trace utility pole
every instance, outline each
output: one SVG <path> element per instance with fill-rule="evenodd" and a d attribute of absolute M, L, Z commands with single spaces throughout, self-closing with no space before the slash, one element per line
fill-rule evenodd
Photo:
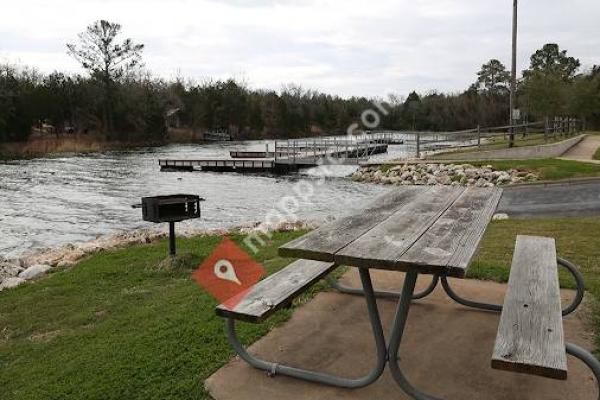
<path fill-rule="evenodd" d="M 509 120 L 511 125 L 509 139 L 509 147 L 513 147 L 514 143 L 515 131 L 512 125 L 515 125 L 514 115 L 514 111 L 516 107 L 516 88 L 517 48 L 517 32 L 518 10 L 518 0 L 513 0 L 513 9 L 512 44 L 512 67 L 511 72 L 510 95 L 510 116 Z"/>

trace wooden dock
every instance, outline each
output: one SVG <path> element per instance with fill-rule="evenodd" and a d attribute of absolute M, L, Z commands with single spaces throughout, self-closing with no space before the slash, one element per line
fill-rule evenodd
<path fill-rule="evenodd" d="M 196 170 L 206 171 L 271 172 L 279 173 L 322 165 L 338 164 L 343 165 L 356 165 L 373 155 L 387 152 L 389 141 L 397 140 L 390 136 L 378 136 L 376 140 L 371 136 L 355 138 L 310 139 L 275 141 L 274 150 L 270 151 L 267 145 L 264 151 L 230 151 L 230 158 L 182 159 L 160 159 L 159 164 L 162 171 L 177 170 L 191 171 Z"/>
<path fill-rule="evenodd" d="M 239 158 L 277 158 L 288 157 L 292 152 L 282 151 L 278 149 L 277 154 L 273 151 L 244 151 L 246 150 L 238 151 L 230 151 L 230 157 L 238 159 Z"/>
<path fill-rule="evenodd" d="M 273 159 L 267 159 L 263 158 L 257 159 L 219 159 L 215 158 L 211 159 L 159 159 L 159 164 L 162 171 L 176 170 L 193 171 L 199 169 L 203 171 L 215 171 L 219 172 L 236 171 L 245 172 L 252 171 L 256 172 L 273 171 L 277 170 L 277 166 Z"/>

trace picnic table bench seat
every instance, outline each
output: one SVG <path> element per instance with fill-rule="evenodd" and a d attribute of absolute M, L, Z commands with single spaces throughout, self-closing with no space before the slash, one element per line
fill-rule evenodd
<path fill-rule="evenodd" d="M 321 279 L 336 267 L 335 263 L 307 260 L 301 260 L 293 262 L 279 271 L 271 275 L 254 285 L 239 303 L 230 308 L 225 304 L 217 305 L 216 312 L 218 316 L 256 323 L 260 323 L 278 310 L 290 304 L 296 297 L 300 295 L 309 287 Z"/>
<path fill-rule="evenodd" d="M 555 240 L 551 238 L 519 235 L 517 239 L 511 267 L 508 288 L 506 293 L 492 359 L 492 368 L 506 370 L 564 380 L 567 379 L 567 364 L 563 328 L 562 313 Z"/>

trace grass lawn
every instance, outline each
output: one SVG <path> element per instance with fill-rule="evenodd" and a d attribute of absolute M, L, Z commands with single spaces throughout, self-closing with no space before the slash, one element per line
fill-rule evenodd
<path fill-rule="evenodd" d="M 507 282 L 516 237 L 518 234 L 535 235 L 552 237 L 556 239 L 558 255 L 578 265 L 585 277 L 586 289 L 600 301 L 600 251 L 598 247 L 598 239 L 600 235 L 600 217 L 578 217 L 574 218 L 513 219 L 492 222 L 487 229 L 480 248 L 469 269 L 468 274 L 470 278 L 485 279 Z M 574 282 L 570 279 L 570 274 L 561 272 L 561 286 L 574 288 Z"/>
<path fill-rule="evenodd" d="M 507 137 L 501 136 L 497 136 L 486 138 L 485 139 L 480 147 L 475 146 L 452 151 L 452 150 L 442 152 L 428 156 L 428 159 L 433 160 L 443 156 L 445 157 L 449 154 L 455 155 L 458 160 L 461 154 L 502 149 L 508 148 L 509 139 L 507 133 Z M 521 134 L 515 134 L 514 147 L 520 147 L 550 144 L 562 141 L 567 139 L 570 137 L 563 137 L 559 135 L 554 136 L 550 134 L 547 138 L 543 133 L 538 133 L 534 134 L 529 134 L 525 137 Z"/>
<path fill-rule="evenodd" d="M 167 242 L 163 242 L 97 254 L 83 261 L 74 268 L 55 272 L 40 281 L 0 293 L 0 383 L 2 399 L 202 399 L 208 396 L 203 387 L 203 380 L 229 360 L 233 354 L 224 336 L 222 319 L 214 315 L 215 301 L 190 279 L 191 267 L 200 263 L 221 239 L 215 236 L 201 236 L 179 241 L 179 252 L 190 254 L 189 266 L 175 271 L 158 270 L 156 266 L 167 252 Z M 597 239 L 600 235 L 600 218 L 576 218 L 570 219 L 514 220 L 494 222 L 490 225 L 470 273 L 471 277 L 506 280 L 516 233 L 556 236 L 560 254 L 581 266 L 590 292 L 597 298 L 600 294 L 600 256 L 597 249 Z M 276 233 L 256 257 L 271 273 L 286 265 L 292 260 L 277 257 L 277 247 L 305 232 Z M 263 325 L 239 324 L 240 338 L 248 345 L 290 316 L 292 310 L 283 310 Z M 308 294 L 300 299 L 299 304 L 327 285 L 320 283 Z M 233 234 L 232 239 L 240 242 L 243 237 Z"/>
<path fill-rule="evenodd" d="M 600 160 L 600 146 L 595 152 L 593 156 L 593 159 L 596 160 Z"/>
<path fill-rule="evenodd" d="M 465 163 L 469 163 L 473 165 L 492 165 L 494 168 L 502 170 L 516 169 L 529 171 L 537 174 L 541 180 L 555 180 L 590 177 L 596 177 L 600 176 L 600 165 L 576 161 L 556 159 L 534 159 L 532 160 L 509 160 L 487 161 L 465 161 Z"/>
<path fill-rule="evenodd" d="M 569 160 L 555 159 L 535 159 L 531 160 L 508 160 L 486 161 L 475 161 L 471 160 L 461 161 L 448 161 L 448 163 L 459 164 L 470 164 L 475 166 L 488 165 L 492 165 L 495 169 L 502 170 L 516 169 L 534 173 L 538 175 L 541 180 L 556 180 L 591 177 L 600 177 L 600 164 L 595 164 Z M 379 167 L 383 172 L 398 164 L 384 164 Z M 446 162 L 441 160 L 429 160 L 426 162 L 435 163 Z"/>
<path fill-rule="evenodd" d="M 216 301 L 191 280 L 190 273 L 221 239 L 216 236 L 202 236 L 192 239 L 178 239 L 179 254 L 191 253 L 189 267 L 173 272 L 155 269 L 167 253 L 167 242 L 98 254 L 80 263 L 76 268 L 55 272 L 43 280 L 0 293 L 0 395 L 2 399 L 196 399 L 208 397 L 203 388 L 203 380 L 231 358 L 233 354 L 225 338 L 223 320 L 214 314 Z M 275 233 L 273 239 L 256 257 L 271 274 L 292 261 L 277 256 L 277 247 L 304 233 Z M 264 325 L 240 324 L 240 336 L 245 343 L 251 343 L 290 315 L 290 310 L 284 310 Z"/>
<path fill-rule="evenodd" d="M 539 145 L 555 143 L 566 139 L 566 137 L 562 137 L 559 135 L 550 135 L 547 137 L 542 133 L 537 134 L 528 134 L 524 138 L 522 134 L 515 134 L 514 147 L 518 147 Z M 508 148 L 509 139 L 507 134 L 507 137 L 499 136 L 488 138 L 486 143 L 479 148 L 473 149 L 473 151 L 482 151 Z"/>
<path fill-rule="evenodd" d="M 496 136 L 488 138 L 485 141 L 480 147 L 474 146 L 461 149 L 447 150 L 434 154 L 428 156 L 427 158 L 433 160 L 447 158 L 450 153 L 453 159 L 460 159 L 461 154 L 503 149 L 508 149 L 509 140 L 508 138 L 508 134 L 505 136 Z M 593 135 L 599 134 L 599 132 L 589 131 L 563 136 L 559 134 L 553 135 L 551 134 L 546 137 L 544 133 L 527 134 L 524 138 L 522 134 L 515 134 L 514 143 L 513 147 L 519 147 L 534 146 L 557 143 L 585 133 Z"/>

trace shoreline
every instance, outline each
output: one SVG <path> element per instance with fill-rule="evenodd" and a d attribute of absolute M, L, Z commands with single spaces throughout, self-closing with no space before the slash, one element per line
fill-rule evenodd
<path fill-rule="evenodd" d="M 25 142 L 10 142 L 0 143 L 0 161 L 13 161 L 69 155 L 96 153 L 108 151 L 122 151 L 148 147 L 158 147 L 170 144 L 183 143 L 196 143 L 191 141 L 187 142 L 172 141 L 168 140 L 160 141 L 108 141 L 96 135 L 68 135 L 70 136 L 35 138 L 31 139 Z"/>
<path fill-rule="evenodd" d="M 0 255 L 0 292 L 39 278 L 56 268 L 71 268 L 86 257 L 100 252 L 120 249 L 142 244 L 150 244 L 168 237 L 168 229 L 159 229 L 143 228 L 98 236 L 96 239 L 79 243 L 71 243 L 61 246 L 33 251 L 14 258 L 5 258 Z M 186 228 L 177 231 L 177 237 L 190 237 L 206 235 L 226 235 L 232 233 L 242 233 L 246 234 L 264 231 L 260 228 L 261 222 L 251 222 L 230 228 L 220 228 L 208 229 Z M 303 221 L 292 222 L 285 221 L 268 228 L 270 232 L 284 232 L 315 228 L 316 224 Z"/>
<path fill-rule="evenodd" d="M 107 140 L 102 134 L 62 134 L 51 136 L 32 136 L 27 141 L 19 142 L 0 142 L 0 161 L 23 160 L 73 154 L 84 154 L 108 151 L 123 151 L 149 147 L 158 147 L 173 144 L 203 144 L 220 143 L 203 140 L 201 135 L 189 133 L 181 134 L 181 132 L 169 132 L 164 139 L 147 141 L 141 140 Z M 264 137 L 260 138 L 245 137 L 221 143 L 229 143 L 254 140 L 274 140 L 279 139 L 284 140 L 285 138 Z M 314 136 L 306 133 L 306 137 L 329 137 L 338 136 L 337 134 Z"/>

